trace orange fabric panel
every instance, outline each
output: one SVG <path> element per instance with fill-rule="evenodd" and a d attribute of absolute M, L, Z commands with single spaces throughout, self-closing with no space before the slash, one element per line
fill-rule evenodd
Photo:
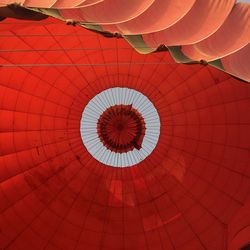
<path fill-rule="evenodd" d="M 130 34 L 141 34 L 150 33 L 162 30 L 167 28 L 180 20 L 184 16 L 185 16 L 192 7 L 196 0 L 180 1 L 182 0 L 172 0 L 168 1 L 164 0 L 158 0 L 153 3 L 147 10 L 137 17 L 127 22 L 117 24 L 119 31 L 123 34 L 129 35 Z"/>
<path fill-rule="evenodd" d="M 228 56 L 221 59 L 223 66 L 225 69 L 227 71 L 232 74 L 236 76 L 242 76 L 242 79 L 244 79 L 249 82 L 250 82 L 250 66 L 249 68 L 250 60 L 250 43 L 243 48 L 237 52 L 233 54 Z"/>
<path fill-rule="evenodd" d="M 82 3 L 77 6 L 82 6 L 82 7 L 86 6 L 90 6 L 100 2 L 103 2 L 105 0 L 86 0 L 83 2 L 82 0 Z"/>
<path fill-rule="evenodd" d="M 200 42 L 193 45 L 187 46 L 183 46 L 182 50 L 185 55 L 194 60 L 200 60 L 202 59 L 208 61 L 216 60 L 216 59 L 224 57 L 235 52 L 239 50 L 245 46 L 250 42 L 250 5 L 245 3 L 239 3 L 234 6 L 233 10 L 218 31 L 206 39 Z"/>
<path fill-rule="evenodd" d="M 118 0 L 120 1 L 112 0 L 107 0 L 90 6 L 84 7 L 77 9 L 66 9 L 60 10 L 61 15 L 65 18 L 71 19 L 79 21 L 86 21 L 91 23 L 102 24 L 108 24 L 124 22 L 132 19 L 136 17 L 142 13 L 153 4 L 154 0 L 136 0 L 138 1 L 130 0 Z"/>
<path fill-rule="evenodd" d="M 57 1 L 58 0 L 46 0 L 42 1 L 38 0 L 26 0 L 22 3 L 26 6 L 33 7 L 47 8 L 51 8 Z"/>
<path fill-rule="evenodd" d="M 57 0 L 53 6 L 53 8 L 68 8 L 66 7 L 70 8 L 75 7 L 79 5 L 84 5 L 86 1 L 87 0 Z M 32 1 L 34 0 L 29 0 Z"/>
<path fill-rule="evenodd" d="M 150 47 L 158 47 L 155 45 L 164 44 L 167 46 L 171 46 L 191 44 L 196 43 L 200 41 L 205 39 L 216 31 L 223 23 L 231 11 L 235 2 L 234 0 L 197 0 L 190 11 L 178 22 L 174 25 L 162 31 L 150 34 L 143 35 L 143 38 Z"/>

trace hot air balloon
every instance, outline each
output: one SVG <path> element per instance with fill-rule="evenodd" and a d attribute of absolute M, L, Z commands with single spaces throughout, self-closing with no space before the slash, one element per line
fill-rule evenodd
<path fill-rule="evenodd" d="M 10 0 L 2 0 L 0 11 L 0 112 L 0 249 L 21 249 L 154 250 L 247 250 L 250 243 L 250 111 L 249 60 L 249 4 L 235 1 L 165 1 L 63 0 L 27 0 L 15 5 Z M 206 7 L 207 17 L 203 15 Z"/>

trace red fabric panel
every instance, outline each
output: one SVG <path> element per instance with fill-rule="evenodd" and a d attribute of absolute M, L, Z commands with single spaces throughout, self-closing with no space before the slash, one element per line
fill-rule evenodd
<path fill-rule="evenodd" d="M 10 23 L 12 31 L 6 31 L 0 35 L 0 134 L 0 249 L 104 249 L 143 250 L 148 249 L 187 250 L 214 249 L 227 250 L 227 227 L 236 213 L 243 207 L 249 198 L 250 180 L 250 118 L 248 114 L 250 105 L 250 86 L 239 81 L 209 66 L 175 64 L 167 52 L 148 55 L 139 55 L 122 39 L 107 39 L 78 27 L 69 27 L 62 23 L 42 21 L 39 26 L 30 25 L 20 30 Z M 152 101 L 158 111 L 161 122 L 161 132 L 159 141 L 155 149 L 149 157 L 137 165 L 129 168 L 114 168 L 105 166 L 95 160 L 86 150 L 80 137 L 80 121 L 83 109 L 91 98 L 105 89 L 118 86 L 132 88 L 143 93 Z M 69 64 L 66 66 L 55 66 L 49 64 Z"/>
<path fill-rule="evenodd" d="M 246 202 L 245 206 L 241 208 L 233 218 L 229 226 L 229 235 L 228 239 L 229 243 L 229 250 L 243 249 L 244 246 L 245 247 L 250 244 L 250 237 L 249 239 L 250 231 L 250 202 Z M 247 248 L 244 248 L 245 249 L 247 250 Z"/>

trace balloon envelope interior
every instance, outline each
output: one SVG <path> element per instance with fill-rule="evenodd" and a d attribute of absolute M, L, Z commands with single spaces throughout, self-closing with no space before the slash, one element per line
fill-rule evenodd
<path fill-rule="evenodd" d="M 186 250 L 191 249 L 238 249 L 248 242 L 250 219 L 249 210 L 250 186 L 250 86 L 208 65 L 190 65 L 176 64 L 168 52 L 154 53 L 146 55 L 139 54 L 122 39 L 109 39 L 78 27 L 69 27 L 53 18 L 38 22 L 20 21 L 7 19 L 0 24 L 0 165 L 0 249 L 121 249 L 125 250 L 164 249 Z M 110 89 L 114 91 L 94 105 L 83 128 L 83 139 L 81 127 L 85 109 L 93 98 Z M 95 139 L 88 138 L 88 127 L 96 133 Z M 96 155 L 95 141 L 100 143 L 99 159 Z M 115 121 L 115 126 L 108 127 L 104 121 Z M 98 119 L 102 116 L 103 122 L 98 132 Z M 121 159 L 122 154 L 126 155 L 125 163 Z M 137 93 L 134 97 L 127 89 Z M 95 150 L 92 156 L 88 147 Z M 117 128 L 116 121 L 122 121 Z M 128 151 L 136 154 L 130 157 Z M 236 232 L 243 232 L 240 238 Z M 85 139 L 90 143 L 86 147 Z M 105 164 L 111 159 L 112 164 Z"/>

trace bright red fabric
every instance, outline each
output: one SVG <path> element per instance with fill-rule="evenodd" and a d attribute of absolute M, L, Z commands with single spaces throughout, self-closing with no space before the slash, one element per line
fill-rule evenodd
<path fill-rule="evenodd" d="M 243 208 L 250 196 L 250 115 L 250 86 L 231 77 L 227 74 L 208 66 L 175 64 L 167 52 L 144 55 L 137 54 L 124 40 L 108 39 L 76 27 L 69 27 L 62 23 L 51 19 L 21 27 L 8 20 L 1 23 L 0 50 L 0 142 L 0 249 L 83 249 L 94 250 L 101 249 L 146 250 L 157 249 L 194 250 L 206 249 L 227 250 L 231 243 L 228 239 L 228 226 L 235 215 Z M 134 167 L 126 168 L 114 168 L 105 166 L 94 159 L 85 149 L 80 138 L 80 122 L 82 111 L 91 98 L 105 89 L 118 86 L 132 88 L 141 92 L 153 102 L 159 114 L 161 122 L 161 133 L 157 146 L 149 157 Z"/>

